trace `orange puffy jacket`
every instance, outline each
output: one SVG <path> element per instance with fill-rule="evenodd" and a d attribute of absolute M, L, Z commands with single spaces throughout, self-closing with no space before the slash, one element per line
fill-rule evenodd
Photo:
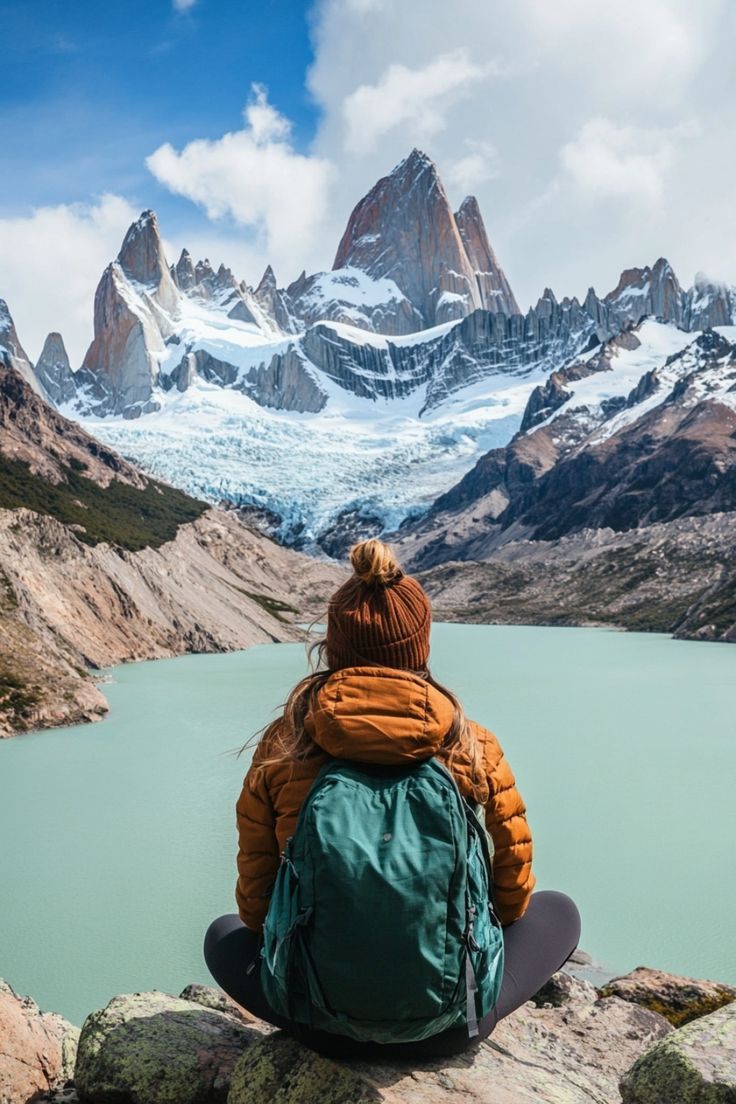
<path fill-rule="evenodd" d="M 313 749 L 306 759 L 257 766 L 270 755 L 266 740 L 258 745 L 237 803 L 239 844 L 236 898 L 240 917 L 249 928 L 261 930 L 283 847 L 294 831 L 299 810 L 320 768 L 331 757 L 389 765 L 422 760 L 434 755 L 446 760 L 441 744 L 453 720 L 453 705 L 447 697 L 422 678 L 407 671 L 383 667 L 363 666 L 340 669 L 328 678 L 318 692 L 316 707 L 306 716 L 305 727 L 313 742 Z M 473 785 L 469 760 L 458 752 L 450 766 L 464 797 L 485 807 L 486 824 L 494 843 L 493 870 L 494 898 L 501 924 L 508 924 L 522 916 L 536 880 L 531 870 L 532 842 L 525 806 L 498 741 L 490 731 L 471 721 L 474 738 L 481 746 L 485 778 Z"/>

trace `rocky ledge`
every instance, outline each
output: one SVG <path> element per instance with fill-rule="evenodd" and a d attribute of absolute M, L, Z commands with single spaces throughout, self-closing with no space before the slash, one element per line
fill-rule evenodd
<path fill-rule="evenodd" d="M 669 975 L 641 967 L 628 976 L 612 980 L 603 990 L 562 970 L 533 999 L 502 1023 L 488 1040 L 462 1056 L 415 1065 L 338 1062 L 326 1059 L 244 1012 L 219 990 L 191 984 L 177 998 L 157 991 L 119 996 L 87 1017 L 77 1043 L 75 1028 L 0 983 L 0 1104 L 40 1101 L 68 1104 L 382 1104 L 479 1104 L 493 1100 L 494 1104 L 579 1104 L 619 1102 L 626 1104 L 728 1104 L 736 1099 L 736 988 Z M 682 1022 L 696 1016 L 677 1029 L 670 1020 Z"/>

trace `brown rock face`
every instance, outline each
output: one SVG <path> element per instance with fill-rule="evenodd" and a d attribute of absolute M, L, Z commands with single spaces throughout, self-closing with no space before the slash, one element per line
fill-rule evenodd
<path fill-rule="evenodd" d="M 358 204 L 352 213 L 336 254 L 333 269 L 356 267 L 375 279 L 385 277 L 392 279 L 420 313 L 426 326 L 461 317 L 481 306 L 481 298 L 473 268 L 469 260 L 445 191 L 434 164 L 426 155 L 415 149 L 389 176 L 382 178 Z"/>
<path fill-rule="evenodd" d="M 31 998 L 18 996 L 9 985 L 0 979 L 0 1102 L 12 1104 L 35 1100 L 40 1094 L 54 1090 L 72 1075 L 78 1030 L 57 1014 L 43 1013 Z"/>
<path fill-rule="evenodd" d="M 29 464 L 31 472 L 56 485 L 67 477 L 65 470 L 69 465 L 83 468 L 86 477 L 104 488 L 114 479 L 140 488 L 147 482 L 137 469 L 93 438 L 76 423 L 65 418 L 33 391 L 18 374 L 0 363 L 0 455 Z"/>
<path fill-rule="evenodd" d="M 615 289 L 606 295 L 604 301 L 612 306 L 621 325 L 632 322 L 636 325 L 644 315 L 651 315 L 663 321 L 673 322 L 679 326 L 683 325 L 686 313 L 686 295 L 668 261 L 664 258 L 659 258 L 653 267 L 635 268 L 624 270 Z"/>
<path fill-rule="evenodd" d="M 736 987 L 723 983 L 684 977 L 645 967 L 639 967 L 627 975 L 612 979 L 601 991 L 602 996 L 614 996 L 638 1004 L 662 1015 L 677 1028 L 736 1000 Z"/>
<path fill-rule="evenodd" d="M 454 216 L 470 263 L 475 271 L 482 307 L 488 311 L 510 314 L 521 314 L 520 309 L 506 277 L 490 244 L 477 200 L 474 196 L 467 196 Z"/>
<path fill-rule="evenodd" d="M 77 385 L 89 387 L 89 409 L 100 414 L 121 413 L 131 418 L 156 407 L 147 407 L 158 376 L 157 354 L 164 350 L 164 341 L 173 333 L 173 321 L 179 309 L 179 293 L 164 254 L 155 212 L 145 211 L 126 233 L 118 258 L 106 268 L 96 289 L 94 305 L 94 337 L 75 381 Z"/>
<path fill-rule="evenodd" d="M 145 210 L 137 221 L 131 225 L 125 236 L 117 260 L 122 270 L 128 278 L 152 288 L 158 302 L 165 310 L 173 310 L 177 302 L 177 292 L 163 250 L 157 217 L 152 210 Z"/>
<path fill-rule="evenodd" d="M 155 319 L 149 311 L 139 313 L 130 307 L 130 297 L 126 293 L 125 276 L 118 264 L 112 263 L 105 271 L 96 290 L 94 308 L 94 339 L 84 358 L 81 372 L 93 380 L 106 413 L 125 413 L 141 406 L 150 400 L 158 371 L 156 356 L 164 347 L 162 336 Z"/>

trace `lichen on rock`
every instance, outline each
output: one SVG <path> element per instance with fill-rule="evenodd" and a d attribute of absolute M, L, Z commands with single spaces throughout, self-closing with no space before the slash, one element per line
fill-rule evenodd
<path fill-rule="evenodd" d="M 234 1070 L 227 1104 L 305 1104 L 377 1104 L 385 1098 L 349 1066 L 320 1056 L 286 1035 L 279 1034 L 265 1039 L 250 1048 L 241 1058 Z"/>
<path fill-rule="evenodd" d="M 75 1074 L 76 1086 L 80 1101 L 96 1104 L 218 1104 L 225 1101 L 233 1068 L 242 1053 L 259 1035 L 228 1014 L 157 991 L 116 996 L 104 1009 L 94 1012 L 86 1019 L 81 1032 Z"/>
<path fill-rule="evenodd" d="M 736 1104 L 736 1004 L 732 1003 L 715 1012 L 691 1022 L 661 1040 L 642 1055 L 621 1079 L 620 1086 L 623 1104 Z"/>
<path fill-rule="evenodd" d="M 615 996 L 641 1005 L 663 1016 L 677 1028 L 708 1014 L 736 1000 L 736 987 L 724 983 L 679 976 L 641 966 L 623 977 L 615 977 L 598 991 L 601 996 Z"/>

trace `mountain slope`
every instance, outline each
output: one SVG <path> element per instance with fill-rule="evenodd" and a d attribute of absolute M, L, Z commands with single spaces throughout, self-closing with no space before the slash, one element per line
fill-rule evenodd
<path fill-rule="evenodd" d="M 396 542 L 413 569 L 424 569 L 445 614 L 471 620 L 493 619 L 555 623 L 613 623 L 711 639 L 736 640 L 736 612 L 733 574 L 728 570 L 736 529 L 736 327 L 722 327 L 695 335 L 648 320 L 583 357 L 564 365 L 530 396 L 519 433 L 504 447 L 488 452 L 457 485 L 438 498 L 424 517 L 401 527 Z"/>
<path fill-rule="evenodd" d="M 278 546 L 260 534 L 248 530 L 234 515 L 211 509 L 178 490 L 148 478 L 42 401 L 8 361 L 0 362 L 0 736 L 37 727 L 96 719 L 107 707 L 88 670 L 128 660 L 154 658 L 189 651 L 212 651 L 241 648 L 257 642 L 304 639 L 298 622 L 318 612 L 344 573 Z"/>

